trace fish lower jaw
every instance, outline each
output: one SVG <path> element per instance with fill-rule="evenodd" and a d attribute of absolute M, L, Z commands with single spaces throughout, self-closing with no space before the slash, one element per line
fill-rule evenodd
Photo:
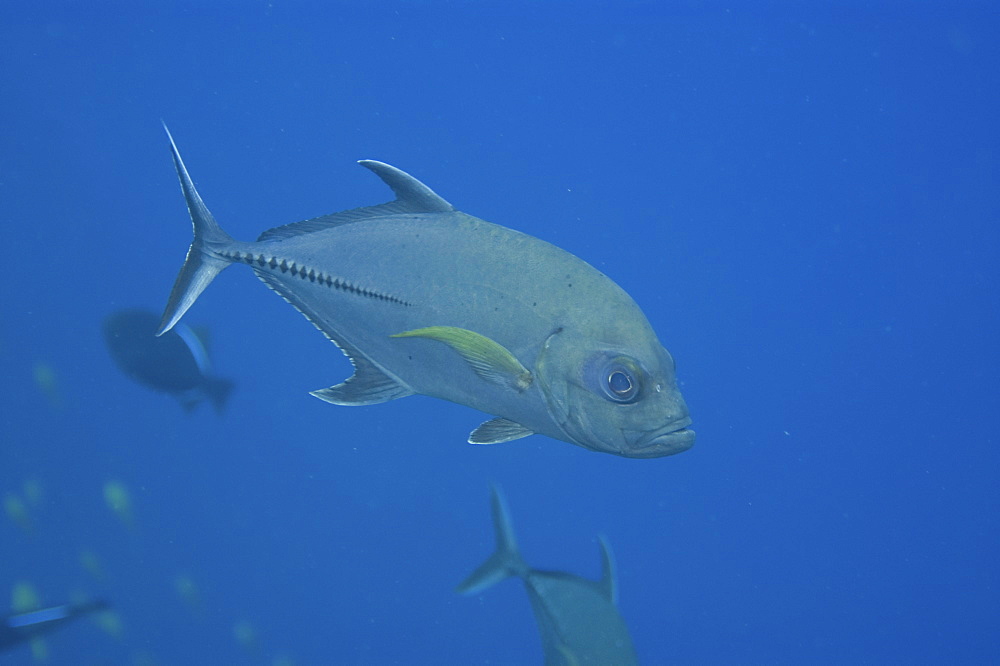
<path fill-rule="evenodd" d="M 688 416 L 670 424 L 661 430 L 648 434 L 637 442 L 635 446 L 626 454 L 628 457 L 643 458 L 662 457 L 676 454 L 687 450 L 693 446 L 697 434 L 688 427 L 692 422 Z"/>

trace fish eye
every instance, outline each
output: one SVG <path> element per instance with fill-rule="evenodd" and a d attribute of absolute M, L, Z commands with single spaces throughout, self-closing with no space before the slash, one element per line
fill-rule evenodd
<path fill-rule="evenodd" d="M 609 376 L 607 381 L 609 389 L 617 396 L 622 397 L 627 397 L 633 388 L 633 381 L 624 371 L 615 369 Z"/>
<path fill-rule="evenodd" d="M 606 396 L 615 402 L 624 403 L 631 403 L 637 398 L 639 391 L 638 376 L 619 359 L 615 359 L 610 363 L 602 386 Z"/>
<path fill-rule="evenodd" d="M 639 397 L 642 387 L 643 370 L 634 359 L 623 356 L 615 356 L 605 353 L 601 353 L 592 358 L 587 364 L 585 371 L 588 386 L 598 394 L 614 403 L 625 404 L 635 402 Z"/>

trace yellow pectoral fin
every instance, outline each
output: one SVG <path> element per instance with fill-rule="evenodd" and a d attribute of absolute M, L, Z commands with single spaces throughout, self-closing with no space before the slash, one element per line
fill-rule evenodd
<path fill-rule="evenodd" d="M 395 338 L 414 337 L 421 337 L 443 342 L 459 353 L 478 375 L 484 380 L 522 392 L 529 387 L 533 379 L 530 372 L 506 348 L 489 338 L 470 330 L 446 326 L 433 326 L 398 333 L 391 336 Z"/>

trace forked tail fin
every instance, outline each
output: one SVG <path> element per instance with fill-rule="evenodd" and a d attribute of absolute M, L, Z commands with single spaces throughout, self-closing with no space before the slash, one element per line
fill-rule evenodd
<path fill-rule="evenodd" d="M 496 549 L 491 556 L 456 588 L 456 592 L 466 595 L 473 594 L 485 589 L 510 576 L 524 576 L 528 570 L 518 551 L 516 541 L 504 499 L 499 489 L 495 486 L 491 486 L 491 503 L 496 543 Z"/>
<path fill-rule="evenodd" d="M 174 163 L 193 224 L 194 237 L 183 265 L 174 284 L 156 336 L 169 331 L 180 319 L 207 286 L 231 261 L 216 254 L 213 250 L 235 242 L 217 223 L 199 195 L 188 173 L 168 128 L 164 125 L 170 144 Z"/>

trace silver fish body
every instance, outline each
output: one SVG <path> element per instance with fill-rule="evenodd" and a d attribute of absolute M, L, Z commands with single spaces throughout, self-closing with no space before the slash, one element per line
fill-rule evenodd
<path fill-rule="evenodd" d="M 695 440 L 686 406 L 676 386 L 673 363 L 635 302 L 610 279 L 577 257 L 537 238 L 464 214 L 411 176 L 382 162 L 362 161 L 395 191 L 397 199 L 390 203 L 347 211 L 268 230 L 254 243 L 235 241 L 219 227 L 198 195 L 171 138 L 174 159 L 195 227 L 195 237 L 164 314 L 160 332 L 169 330 L 220 270 L 233 263 L 244 263 L 342 349 L 353 361 L 356 373 L 347 381 L 312 394 L 337 405 L 373 404 L 412 394 L 422 394 L 466 405 L 496 416 L 471 434 L 473 443 L 497 443 L 537 433 L 592 449 L 630 457 L 657 457 L 688 449 Z"/>

